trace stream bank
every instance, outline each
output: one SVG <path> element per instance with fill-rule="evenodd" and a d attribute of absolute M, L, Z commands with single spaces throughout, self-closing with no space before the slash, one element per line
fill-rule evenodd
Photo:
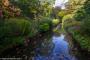
<path fill-rule="evenodd" d="M 10 48 L 4 51 L 1 55 L 1 57 L 10 58 L 21 58 L 25 60 L 38 60 L 36 59 L 41 60 L 49 60 L 47 59 L 52 60 L 76 60 L 75 54 L 74 56 L 71 51 L 71 50 L 73 46 L 72 41 L 69 40 L 71 39 L 66 38 L 66 35 L 62 33 L 58 33 L 48 32 L 47 33 L 39 34 L 36 36 L 32 38 L 27 39 L 28 43 L 27 43 L 24 45 L 16 46 L 12 48 Z M 58 26 L 58 32 L 60 30 L 60 26 Z"/>
<path fill-rule="evenodd" d="M 73 46 L 71 50 L 73 54 L 77 57 L 78 60 L 90 60 L 90 56 L 89 58 L 90 55 L 90 51 L 89 53 L 87 49 L 82 49 L 79 42 L 77 42 L 77 41 L 72 34 L 72 33 L 69 32 L 71 31 L 66 30 L 67 34 L 68 37 L 69 35 L 69 40 L 72 41 Z"/>

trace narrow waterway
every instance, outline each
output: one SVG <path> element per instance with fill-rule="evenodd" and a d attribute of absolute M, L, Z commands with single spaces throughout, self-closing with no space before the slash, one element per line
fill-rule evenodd
<path fill-rule="evenodd" d="M 39 39 L 36 45 L 34 46 L 31 46 L 31 43 L 30 46 L 26 47 L 27 48 L 21 47 L 22 48 L 17 47 L 19 48 L 18 51 L 16 49 L 16 48 L 9 49 L 3 52 L 2 55 L 3 56 L 5 57 L 5 55 L 7 59 L 9 55 L 9 58 L 15 56 L 13 57 L 18 57 L 23 59 L 26 60 L 77 60 L 75 56 L 74 56 L 69 52 L 71 52 L 70 47 L 71 49 L 70 44 L 66 38 L 64 34 L 57 35 L 56 33 L 56 35 L 50 34 L 52 35 L 49 34 L 44 36 L 42 37 L 44 38 Z M 31 52 L 33 51 L 34 52 L 32 56 Z M 33 50 L 31 51 L 32 50 L 29 49 L 34 48 Z M 18 52 L 19 50 L 19 53 L 16 52 Z M 37 47 L 35 48 L 33 47 Z M 25 58 L 26 57 L 28 58 Z"/>
<path fill-rule="evenodd" d="M 76 58 L 69 53 L 70 51 L 69 44 L 65 39 L 65 35 L 62 34 L 58 36 L 55 35 L 51 37 L 51 43 L 47 45 L 43 43 L 42 43 L 41 47 L 37 48 L 36 51 L 36 57 L 35 55 L 34 60 L 76 60 Z M 46 53 L 47 51 L 47 55 Z M 43 46 L 44 46 L 44 47 L 43 48 Z M 46 46 L 46 47 L 45 48 L 45 46 Z"/>

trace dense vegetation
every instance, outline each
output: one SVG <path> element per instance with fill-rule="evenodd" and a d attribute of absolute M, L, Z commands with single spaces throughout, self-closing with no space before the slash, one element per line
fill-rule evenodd
<path fill-rule="evenodd" d="M 9 48 L 13 48 L 13 46 L 23 45 L 24 46 L 29 42 L 27 41 L 31 39 L 29 38 L 33 38 L 38 36 L 42 36 L 43 34 L 48 32 L 69 33 L 72 35 L 73 39 L 73 40 L 77 41 L 83 51 L 84 50 L 90 52 L 90 1 L 88 0 L 69 0 L 66 5 L 66 9 L 62 9 L 58 7 L 53 8 L 53 7 L 50 2 L 46 1 L 43 2 L 38 0 L 0 0 L 0 54 L 5 50 Z M 55 29 L 52 28 L 58 26 L 56 25 L 60 25 L 61 29 L 59 31 L 57 28 Z M 33 45 L 36 40 L 37 42 L 37 38 L 33 43 Z M 32 48 L 34 48 L 33 46 Z"/>
<path fill-rule="evenodd" d="M 72 0 L 69 1 L 70 5 L 66 7 L 68 8 L 66 9 L 70 10 L 66 12 L 70 12 L 69 11 L 72 13 L 68 13 L 66 16 L 65 14 L 62 20 L 62 27 L 67 30 L 72 34 L 74 38 L 80 45 L 83 50 L 88 50 L 86 51 L 90 52 L 90 42 L 89 44 L 90 40 L 90 37 L 89 39 L 90 35 L 90 17 L 89 19 L 90 15 L 90 11 L 88 10 L 90 10 L 89 5 L 90 7 L 90 1 L 88 0 L 81 0 L 83 1 L 77 0 L 73 0 L 71 1 Z"/>
<path fill-rule="evenodd" d="M 1 1 L 0 2 L 0 52 L 1 52 L 10 47 L 12 47 L 16 45 L 23 45 L 24 43 L 25 40 L 26 42 L 26 37 L 30 38 L 35 36 L 40 33 L 49 31 L 51 29 L 52 23 L 50 15 L 52 8 L 48 2 L 44 2 L 42 5 L 41 2 L 37 0 L 29 1 L 31 0 L 18 0 L 20 1 L 10 0 L 11 1 L 7 0 L 3 0 Z"/>

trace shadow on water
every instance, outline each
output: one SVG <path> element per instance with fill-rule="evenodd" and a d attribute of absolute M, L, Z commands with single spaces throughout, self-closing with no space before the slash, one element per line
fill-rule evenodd
<path fill-rule="evenodd" d="M 57 35 L 52 36 L 51 40 L 49 44 L 42 43 L 41 46 L 42 47 L 36 48 L 36 57 L 35 55 L 34 60 L 76 60 L 76 58 L 74 56 L 70 55 L 69 50 L 70 52 L 69 48 L 70 50 L 69 45 L 70 44 L 66 41 L 65 41 L 64 37 L 66 36 L 62 34 L 58 36 L 55 36 Z"/>
<path fill-rule="evenodd" d="M 31 42 L 30 40 L 31 44 L 30 42 L 28 47 L 23 47 L 23 46 L 10 49 L 9 49 L 3 52 L 5 53 L 2 53 L 2 56 L 6 57 L 4 56 L 8 57 L 7 56 L 13 57 L 13 56 L 17 57 L 21 57 L 23 59 L 24 58 L 26 59 L 23 60 L 77 60 L 74 55 L 73 57 L 69 52 L 70 52 L 70 49 L 69 44 L 70 46 L 69 41 L 68 43 L 66 38 L 65 40 L 65 35 L 64 34 L 58 35 L 59 34 L 54 35 L 56 34 L 52 34 L 48 33 L 50 34 L 45 34 L 45 37 L 44 35 L 40 37 L 36 38 L 35 39 L 35 40 L 33 38 Z M 34 46 L 32 42 L 33 42 L 35 42 L 35 45 L 34 43 Z M 26 57 L 28 58 L 26 58 L 24 57 Z M 35 41 L 38 41 L 36 42 Z M 31 59 L 28 59 L 29 58 Z"/>

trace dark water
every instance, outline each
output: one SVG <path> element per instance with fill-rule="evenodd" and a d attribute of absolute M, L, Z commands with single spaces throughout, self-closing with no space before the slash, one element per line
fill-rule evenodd
<path fill-rule="evenodd" d="M 66 41 L 65 41 L 64 37 L 66 37 L 62 34 L 58 36 L 52 36 L 51 41 L 52 42 L 48 44 L 44 44 L 44 42 L 41 46 L 41 48 L 37 48 L 36 51 L 36 57 L 35 55 L 34 60 L 76 60 L 76 58 L 74 56 L 70 55 L 69 50 L 70 52 L 69 48 L 70 50 L 69 45 L 70 44 Z"/>
<path fill-rule="evenodd" d="M 69 42 L 68 44 L 67 40 L 63 39 L 65 38 L 65 35 L 62 34 L 57 36 L 52 34 L 52 35 L 47 34 L 49 35 L 46 36 L 42 39 L 38 40 L 39 43 L 35 45 L 36 46 L 38 46 L 32 51 L 36 52 L 34 54 L 34 59 L 30 59 L 33 60 L 77 60 L 74 55 L 73 57 L 69 52 L 70 52 Z M 24 55 L 28 57 L 29 58 L 31 58 L 27 55 L 31 55 L 30 52 L 32 52 L 28 49 L 32 49 L 30 47 L 26 48 L 28 47 L 24 48 L 22 48 L 18 51 L 20 51 L 20 54 L 16 54 L 17 50 L 16 52 L 15 47 L 13 50 L 11 49 L 4 52 L 6 53 L 2 53 L 6 55 L 5 56 L 9 55 L 10 56 L 22 57 Z M 23 52 L 23 51 L 25 48 L 26 50 Z M 33 47 L 34 47 L 34 46 L 30 46 Z M 26 60 L 28 59 L 23 59 Z"/>

